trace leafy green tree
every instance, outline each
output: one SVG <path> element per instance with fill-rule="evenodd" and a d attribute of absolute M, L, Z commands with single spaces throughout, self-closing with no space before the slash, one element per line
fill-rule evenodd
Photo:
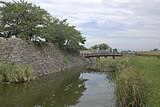
<path fill-rule="evenodd" d="M 98 50 L 106 50 L 110 48 L 108 44 L 102 43 L 103 44 L 98 44 L 91 47 L 91 49 Z"/>
<path fill-rule="evenodd" d="M 158 48 L 154 48 L 156 49 L 150 50 L 153 51 L 159 51 Z"/>
<path fill-rule="evenodd" d="M 98 49 L 98 45 L 95 45 L 91 47 L 91 49 L 96 50 Z"/>
<path fill-rule="evenodd" d="M 109 45 L 104 43 L 98 45 L 100 51 L 101 50 L 105 50 L 109 48 Z"/>
<path fill-rule="evenodd" d="M 51 24 L 50 29 L 51 35 L 47 37 L 50 37 L 46 39 L 48 40 L 46 41 L 49 41 L 53 43 L 58 43 L 60 46 L 65 48 L 70 51 L 73 50 L 73 51 L 81 49 L 83 47 L 79 44 L 84 44 L 86 40 L 85 37 L 82 37 L 80 31 L 76 30 L 75 27 L 76 26 L 70 26 L 69 23 L 65 22 L 68 20 L 66 19 L 61 21 L 57 20 L 55 21 Z"/>
<path fill-rule="evenodd" d="M 31 3 L 29 3 L 23 0 L 22 0 L 15 2 L 16 1 L 4 3 L 0 2 L 4 5 L 0 8 L 0 20 L 2 28 L 2 31 L 6 33 L 5 37 L 11 37 L 11 35 L 15 35 L 17 37 L 22 38 L 26 40 L 30 40 L 32 38 L 36 36 L 37 38 L 37 36 L 41 37 L 44 33 L 44 32 L 47 27 L 48 23 L 50 23 L 51 16 L 43 9 Z"/>
<path fill-rule="evenodd" d="M 118 51 L 118 49 L 116 48 L 112 50 L 114 51 L 112 52 L 117 53 Z"/>
<path fill-rule="evenodd" d="M 68 22 L 67 24 L 67 19 L 61 20 L 60 20 L 57 18 L 50 16 L 50 14 L 45 10 L 31 3 L 29 3 L 23 0 L 19 0 L 21 1 L 5 2 L 0 2 L 2 5 L 0 8 L 0 26 L 1 32 L 5 33 L 3 36 L 1 33 L 0 37 L 1 36 L 8 38 L 14 35 L 18 38 L 21 38 L 25 40 L 29 40 L 33 39 L 34 40 L 38 40 L 41 36 L 41 38 L 45 38 L 46 41 L 52 43 L 56 43 L 60 46 L 70 51 L 76 51 L 82 48 L 83 47 L 82 44 L 84 44 L 86 40 L 85 37 L 82 36 L 80 31 L 76 30 L 76 27 L 74 26 L 70 26 Z"/>

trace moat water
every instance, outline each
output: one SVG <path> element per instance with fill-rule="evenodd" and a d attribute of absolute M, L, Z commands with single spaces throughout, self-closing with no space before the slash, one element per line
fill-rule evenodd
<path fill-rule="evenodd" d="M 102 73 L 92 70 L 87 70 L 84 69 L 80 70 L 70 70 L 63 72 L 55 73 L 47 75 L 29 83 L 22 83 L 7 85 L 0 85 L 0 107 L 113 107 L 115 106 L 114 93 L 114 84 L 107 73 Z"/>

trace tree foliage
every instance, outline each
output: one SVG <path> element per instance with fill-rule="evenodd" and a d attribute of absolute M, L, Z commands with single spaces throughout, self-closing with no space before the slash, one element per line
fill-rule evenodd
<path fill-rule="evenodd" d="M 70 26 L 68 22 L 67 24 L 67 19 L 61 20 L 55 17 L 53 17 L 45 10 L 40 7 L 35 5 L 31 3 L 29 3 L 23 0 L 19 0 L 21 1 L 5 2 L 0 2 L 2 5 L 0 8 L 0 31 L 1 35 L 0 36 L 7 38 L 12 37 L 10 36 L 15 35 L 15 37 L 20 38 L 24 40 L 29 40 L 34 39 L 40 41 L 39 37 L 40 38 L 45 38 L 46 42 L 55 43 L 57 43 L 64 48 L 68 49 L 69 50 L 77 50 L 83 47 L 79 44 L 85 44 L 83 43 L 87 40 L 81 35 L 80 31 L 76 30 L 76 27 L 74 26 Z"/>
<path fill-rule="evenodd" d="M 104 43 L 100 44 L 99 45 L 99 50 L 105 50 L 109 48 L 109 45 Z"/>
<path fill-rule="evenodd" d="M 106 50 L 110 48 L 108 44 L 103 43 L 101 44 L 97 44 L 91 47 L 91 49 L 98 50 Z"/>
<path fill-rule="evenodd" d="M 98 45 L 95 45 L 91 47 L 91 49 L 96 50 L 98 49 Z"/>
<path fill-rule="evenodd" d="M 112 50 L 114 51 L 112 52 L 117 53 L 118 51 L 118 49 L 116 48 Z"/>
<path fill-rule="evenodd" d="M 66 48 L 70 51 L 72 50 L 81 49 L 82 45 L 81 47 L 80 43 L 83 44 L 84 44 L 86 40 L 85 37 L 82 37 L 80 31 L 76 30 L 75 27 L 76 26 L 70 26 L 68 22 L 67 24 L 67 19 L 60 21 L 57 20 L 55 24 L 55 21 L 51 23 L 53 24 L 50 25 L 50 33 L 51 35 L 46 38 L 48 42 L 49 41 L 54 43 L 58 43 L 61 46 Z"/>
<path fill-rule="evenodd" d="M 4 31 L 5 35 L 3 36 L 8 37 L 12 37 L 10 36 L 14 35 L 19 38 L 23 38 L 24 39 L 29 40 L 35 36 L 40 36 L 40 38 L 43 34 L 44 29 L 46 28 L 50 18 L 51 17 L 48 12 L 44 10 L 37 6 L 32 4 L 33 3 L 28 3 L 24 1 L 20 0 L 22 1 L 16 1 L 18 2 L 13 1 L 13 3 L 9 2 L 10 3 L 4 3 L 3 7 L 1 7 L 1 23 L 2 29 L 0 30 Z"/>

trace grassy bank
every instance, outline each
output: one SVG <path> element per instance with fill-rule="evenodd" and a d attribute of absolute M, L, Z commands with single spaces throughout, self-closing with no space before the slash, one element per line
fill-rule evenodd
<path fill-rule="evenodd" d="M 116 92 L 115 92 L 117 100 L 117 104 L 121 106 L 136 106 L 141 107 L 145 106 L 154 107 L 158 107 L 160 104 L 160 90 L 159 92 L 160 86 L 159 82 L 160 80 L 160 59 L 156 58 L 142 57 L 133 56 L 131 57 L 126 57 L 118 58 L 114 60 L 113 59 L 109 59 L 107 62 L 108 67 L 108 71 L 115 71 L 116 73 L 116 75 L 114 79 L 116 84 Z"/>
<path fill-rule="evenodd" d="M 160 51 L 144 51 L 142 52 L 137 52 L 138 55 L 143 56 L 156 57 L 160 58 Z"/>
<path fill-rule="evenodd" d="M 32 66 L 26 66 L 21 64 L 19 65 L 15 65 L 9 62 L 5 61 L 6 62 L 1 62 L 0 65 L 0 82 L 5 83 L 20 82 L 29 82 L 30 80 L 35 79 L 35 77 Z"/>

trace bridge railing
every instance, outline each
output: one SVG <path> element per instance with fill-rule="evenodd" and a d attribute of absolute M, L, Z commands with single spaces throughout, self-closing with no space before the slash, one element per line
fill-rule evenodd
<path fill-rule="evenodd" d="M 102 55 L 106 56 L 109 55 L 107 56 L 118 55 L 122 55 L 122 53 L 120 52 L 84 52 L 86 53 L 81 53 L 81 56 L 85 57 L 90 56 L 104 56 Z"/>

